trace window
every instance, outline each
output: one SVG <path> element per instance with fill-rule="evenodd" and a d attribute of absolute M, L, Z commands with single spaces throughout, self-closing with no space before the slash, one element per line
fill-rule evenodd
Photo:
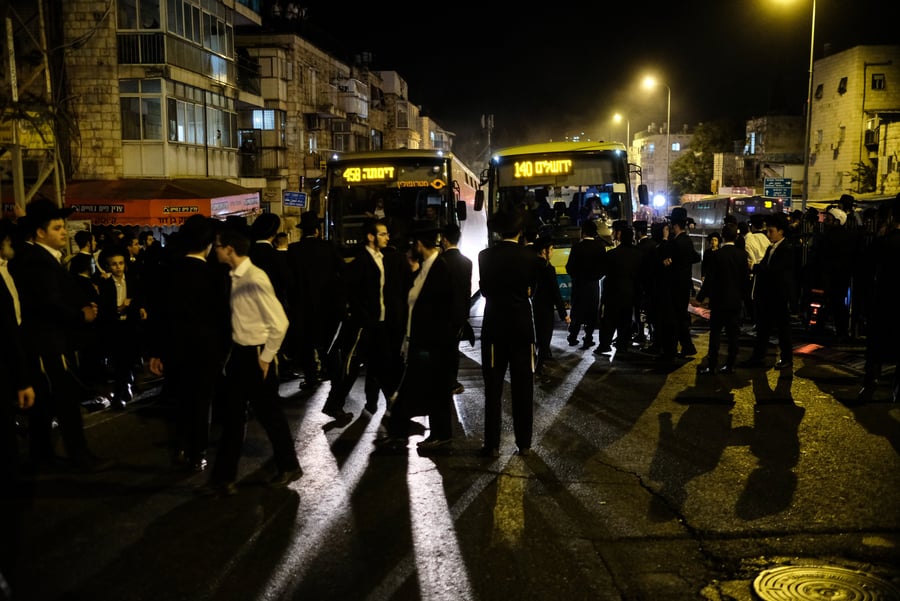
<path fill-rule="evenodd" d="M 397 103 L 397 110 L 396 114 L 397 118 L 396 127 L 399 128 L 409 128 L 409 117 L 408 108 L 405 103 Z"/>
<path fill-rule="evenodd" d="M 820 99 L 824 96 L 823 95 L 824 84 L 820 84 L 816 87 L 815 91 L 814 96 L 816 99 Z"/>
<path fill-rule="evenodd" d="M 847 88 L 848 78 L 845 76 L 840 79 L 839 84 L 837 90 L 839 94 L 843 94 L 847 92 Z"/>
<path fill-rule="evenodd" d="M 885 90 L 885 73 L 876 73 L 872 75 L 871 84 L 871 90 Z"/>
<path fill-rule="evenodd" d="M 160 30 L 160 0 L 119 0 L 118 4 L 117 23 L 118 29 L 133 29 L 156 30 Z"/>
<path fill-rule="evenodd" d="M 252 123 L 254 129 L 267 130 L 275 130 L 275 110 L 252 110 Z"/>
<path fill-rule="evenodd" d="M 120 104 L 122 140 L 163 140 L 161 83 L 159 79 L 149 80 L 121 80 L 120 85 Z"/>

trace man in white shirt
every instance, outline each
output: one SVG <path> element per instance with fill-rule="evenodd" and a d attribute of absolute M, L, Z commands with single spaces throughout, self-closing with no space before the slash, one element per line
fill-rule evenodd
<path fill-rule="evenodd" d="M 217 260 L 231 268 L 231 314 L 232 348 L 225 367 L 225 383 L 226 399 L 223 414 L 223 429 L 211 476 L 210 487 L 219 496 L 235 495 L 238 466 L 244 442 L 248 410 L 252 405 L 253 412 L 265 430 L 273 449 L 277 472 L 270 482 L 274 486 L 286 486 L 302 475 L 294 445 L 292 432 L 282 409 L 278 392 L 277 355 L 290 323 L 266 273 L 251 262 L 248 256 L 251 241 L 237 229 L 226 228 L 219 232 L 214 246 Z"/>

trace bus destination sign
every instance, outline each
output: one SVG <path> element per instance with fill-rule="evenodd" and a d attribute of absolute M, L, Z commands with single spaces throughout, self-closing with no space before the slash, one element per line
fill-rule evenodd
<path fill-rule="evenodd" d="M 374 166 L 348 167 L 343 170 L 343 177 L 346 183 L 351 183 L 371 182 L 386 181 L 391 181 L 395 179 L 395 166 L 376 165 Z"/>
<path fill-rule="evenodd" d="M 553 160 L 533 160 L 519 161 L 515 162 L 515 178 L 518 179 L 559 175 L 568 175 L 574 173 L 573 162 L 571 159 L 555 159 Z"/>

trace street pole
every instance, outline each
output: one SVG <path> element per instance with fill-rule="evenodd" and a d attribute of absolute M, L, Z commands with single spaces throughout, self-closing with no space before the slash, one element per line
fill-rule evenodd
<path fill-rule="evenodd" d="M 809 62 L 808 75 L 808 91 L 806 113 L 806 139 L 804 155 L 803 183 L 802 194 L 801 209 L 805 214 L 809 197 L 810 184 L 809 179 L 810 148 L 811 144 L 811 122 L 813 87 L 814 83 L 813 79 L 815 35 L 816 0 L 812 1 L 812 9 Z"/>
<path fill-rule="evenodd" d="M 666 199 L 667 209 L 671 207 L 671 201 L 669 189 L 670 154 L 671 146 L 670 140 L 671 120 L 671 87 L 666 83 L 667 93 L 667 110 L 666 133 Z"/>

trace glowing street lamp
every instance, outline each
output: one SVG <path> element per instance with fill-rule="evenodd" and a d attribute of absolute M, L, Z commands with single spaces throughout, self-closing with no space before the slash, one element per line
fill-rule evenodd
<path fill-rule="evenodd" d="M 624 119 L 626 123 L 626 147 L 630 147 L 630 120 L 617 113 L 613 115 L 613 120 L 617 123 L 621 123 Z"/>
<path fill-rule="evenodd" d="M 667 200 L 669 196 L 668 186 L 669 182 L 670 150 L 671 146 L 670 139 L 671 100 L 671 89 L 667 84 L 659 82 L 653 76 L 646 76 L 643 81 L 644 88 L 653 89 L 658 85 L 664 85 L 667 90 L 667 107 L 666 130 L 666 168 L 665 191 Z"/>
<path fill-rule="evenodd" d="M 816 0 L 812 0 L 810 42 L 810 46 L 808 72 L 808 88 L 806 110 L 806 122 L 803 175 L 802 197 L 801 208 L 805 213 L 807 203 L 809 196 L 809 172 L 810 160 L 812 103 L 814 83 L 814 59 L 815 37 Z M 777 0 L 782 3 L 791 3 L 796 0 Z"/>
<path fill-rule="evenodd" d="M 811 134 L 811 120 L 813 88 L 814 49 L 816 4 L 816 0 L 812 0 L 812 7 L 809 65 L 808 72 L 808 91 L 806 113 L 806 139 L 804 157 L 803 185 L 802 192 L 801 210 L 805 213 L 807 202 L 809 195 L 809 170 L 810 156 Z"/>

